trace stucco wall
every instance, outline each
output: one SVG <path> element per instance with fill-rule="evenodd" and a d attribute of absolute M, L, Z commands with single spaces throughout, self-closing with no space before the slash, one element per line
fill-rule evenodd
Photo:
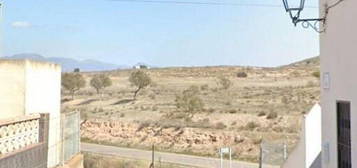
<path fill-rule="evenodd" d="M 308 114 L 304 116 L 302 123 L 300 135 L 300 139 L 293 151 L 289 154 L 288 158 L 282 167 L 285 168 L 316 168 L 320 165 L 316 162 L 320 162 L 319 157 L 321 150 L 321 108 L 319 104 L 315 104 Z"/>
<path fill-rule="evenodd" d="M 49 149 L 48 160 L 48 166 L 52 167 L 56 165 L 60 162 L 61 148 L 61 134 L 60 100 L 61 78 L 61 67 L 58 65 L 49 63 L 25 60 L 0 60 L 0 100 L 1 118 L 15 117 L 18 116 L 36 113 L 50 113 L 48 145 Z"/>
<path fill-rule="evenodd" d="M 345 0 L 329 10 L 326 20 L 326 31 L 320 35 L 320 44 L 321 66 L 322 78 L 324 73 L 329 73 L 329 88 L 322 87 L 321 106 L 322 104 L 322 144 L 323 148 L 322 153 L 322 162 L 324 168 L 337 168 L 337 129 L 336 106 L 336 101 L 341 100 L 351 101 L 351 126 L 352 158 L 357 158 L 357 114 L 355 110 L 357 107 L 357 79 L 354 73 L 357 72 L 357 58 L 356 54 L 357 40 L 357 23 L 355 22 L 357 1 Z M 320 0 L 320 14 L 323 18 L 326 5 L 331 5 L 337 1 L 334 0 Z M 357 159 L 352 159 L 352 166 L 357 168 Z"/>
<path fill-rule="evenodd" d="M 50 113 L 49 130 L 49 155 L 48 162 L 50 167 L 57 165 L 60 161 L 61 153 L 61 128 L 60 103 L 61 73 L 61 69 L 59 65 L 53 64 L 40 62 L 26 61 L 26 70 L 25 74 L 26 80 L 26 104 L 25 109 L 26 114 L 39 113 Z"/>
<path fill-rule="evenodd" d="M 25 61 L 15 61 L 1 60 L 0 58 L 0 111 L 0 119 L 5 119 L 23 115 L 25 112 L 24 105 L 25 107 L 25 98 L 24 100 L 25 92 Z"/>

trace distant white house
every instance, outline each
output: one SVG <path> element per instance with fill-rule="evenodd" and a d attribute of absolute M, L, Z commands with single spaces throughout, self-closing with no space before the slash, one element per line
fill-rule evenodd
<path fill-rule="evenodd" d="M 133 69 L 150 69 L 150 66 L 146 64 L 142 63 L 139 63 L 135 65 L 134 64 Z"/>

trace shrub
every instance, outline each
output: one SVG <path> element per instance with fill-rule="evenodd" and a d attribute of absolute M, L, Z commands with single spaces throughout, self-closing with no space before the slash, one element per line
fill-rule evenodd
<path fill-rule="evenodd" d="M 229 113 L 233 114 L 237 113 L 237 110 L 236 109 L 232 109 L 228 111 Z"/>
<path fill-rule="evenodd" d="M 289 74 L 289 75 L 293 77 L 300 77 L 301 75 L 298 71 L 294 71 Z"/>
<path fill-rule="evenodd" d="M 158 107 L 157 106 L 153 106 L 152 109 L 152 111 L 157 111 L 158 109 Z"/>
<path fill-rule="evenodd" d="M 178 109 L 188 113 L 188 116 L 193 117 L 193 113 L 203 109 L 204 105 L 203 101 L 199 96 L 200 91 L 199 90 L 197 86 L 191 86 L 191 87 L 183 91 L 180 95 L 176 95 L 175 103 L 176 101 L 176 106 Z"/>
<path fill-rule="evenodd" d="M 211 113 L 212 113 L 216 110 L 212 108 L 211 108 L 210 107 L 207 111 Z"/>
<path fill-rule="evenodd" d="M 245 127 L 247 129 L 252 131 L 253 130 L 258 127 L 259 127 L 259 124 L 256 123 L 252 121 L 250 122 L 248 122 Z"/>
<path fill-rule="evenodd" d="M 220 88 L 226 90 L 230 88 L 233 84 L 229 79 L 223 76 L 222 76 L 218 78 L 217 84 L 222 87 Z"/>
<path fill-rule="evenodd" d="M 266 118 L 269 119 L 274 119 L 278 117 L 278 116 L 277 112 L 272 111 L 272 112 L 269 113 Z"/>
<path fill-rule="evenodd" d="M 155 100 L 156 99 L 156 95 L 154 94 L 150 94 L 149 97 L 150 99 Z"/>
<path fill-rule="evenodd" d="M 237 75 L 238 78 L 247 78 L 248 76 L 246 72 L 238 72 Z"/>
<path fill-rule="evenodd" d="M 312 81 L 310 81 L 305 85 L 308 87 L 314 87 L 315 85 L 316 84 Z"/>
<path fill-rule="evenodd" d="M 215 124 L 215 128 L 218 129 L 225 129 L 227 127 L 223 122 L 219 122 Z"/>
<path fill-rule="evenodd" d="M 312 76 L 317 77 L 315 78 L 320 78 L 320 71 L 316 71 L 312 73 Z"/>
<path fill-rule="evenodd" d="M 267 114 L 263 111 L 260 111 L 258 114 L 259 117 L 264 116 Z"/>
<path fill-rule="evenodd" d="M 201 85 L 200 89 L 203 91 L 210 89 L 209 88 L 208 84 L 203 84 L 205 85 Z"/>

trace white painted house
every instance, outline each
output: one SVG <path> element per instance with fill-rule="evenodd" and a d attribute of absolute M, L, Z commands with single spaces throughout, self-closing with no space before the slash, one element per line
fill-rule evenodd
<path fill-rule="evenodd" d="M 303 116 L 300 133 L 300 139 L 293 151 L 289 154 L 288 158 L 282 166 L 282 168 L 321 168 L 321 108 L 319 104 L 315 104 L 308 114 Z"/>
<path fill-rule="evenodd" d="M 78 137 L 64 136 L 70 134 L 73 127 L 79 130 L 79 117 L 73 115 L 76 120 L 70 120 L 70 114 L 61 114 L 61 66 L 51 63 L 27 60 L 12 60 L 0 59 L 0 141 L 0 168 L 53 168 L 70 162 L 75 155 L 79 155 L 79 131 L 72 134 Z M 37 149 L 32 149 L 34 145 L 40 146 L 40 139 L 46 139 L 42 142 L 46 147 L 46 151 L 42 152 L 45 158 L 36 156 L 26 157 L 23 159 L 19 159 L 27 153 L 34 151 L 41 154 Z M 48 115 L 46 122 L 48 126 L 46 129 L 42 128 L 40 115 L 44 114 Z M 30 164 L 33 162 L 39 162 L 38 158 L 42 158 L 44 163 L 35 166 Z M 82 165 L 80 158 L 76 167 L 81 168 Z M 76 149 L 69 149 L 69 146 Z M 30 152 L 25 152 L 31 150 Z"/>
<path fill-rule="evenodd" d="M 355 74 L 357 71 L 357 25 L 356 21 L 357 11 L 357 1 L 353 0 L 320 0 L 320 17 L 326 17 L 326 21 L 324 26 L 324 32 L 320 34 L 321 77 L 322 77 L 321 89 L 322 121 L 322 168 L 357 168 L 357 79 Z"/>

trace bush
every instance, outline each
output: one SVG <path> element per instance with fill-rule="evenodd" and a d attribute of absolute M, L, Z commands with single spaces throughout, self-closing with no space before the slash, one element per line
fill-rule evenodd
<path fill-rule="evenodd" d="M 199 96 L 200 91 L 199 90 L 197 86 L 191 86 L 191 87 L 183 91 L 180 95 L 176 95 L 176 99 L 175 100 L 177 109 L 187 112 L 190 117 L 193 117 L 193 113 L 203 109 L 204 105 L 203 101 Z"/>
<path fill-rule="evenodd" d="M 250 122 L 248 122 L 245 127 L 247 129 L 252 131 L 253 130 L 258 127 L 259 127 L 259 124 L 256 123 L 252 121 Z"/>
<path fill-rule="evenodd" d="M 225 129 L 227 127 L 223 122 L 219 122 L 215 124 L 215 128 L 218 129 Z"/>
<path fill-rule="evenodd" d="M 222 87 L 220 88 L 226 90 L 230 88 L 233 84 L 229 79 L 223 76 L 222 76 L 218 78 L 217 84 Z"/>
<path fill-rule="evenodd" d="M 152 109 L 152 111 L 157 111 L 158 109 L 158 107 L 157 106 L 153 106 Z"/>
<path fill-rule="evenodd" d="M 203 84 L 205 85 L 201 85 L 200 89 L 203 91 L 210 89 L 209 88 L 208 84 Z"/>
<path fill-rule="evenodd" d="M 238 78 L 247 78 L 248 76 L 246 72 L 238 72 L 237 75 Z"/>
<path fill-rule="evenodd" d="M 216 112 L 215 111 L 215 109 L 211 108 L 210 107 L 207 111 L 210 113 Z"/>
<path fill-rule="evenodd" d="M 267 114 L 263 111 L 259 112 L 258 115 L 259 117 L 264 116 Z"/>
<path fill-rule="evenodd" d="M 312 76 L 317 77 L 315 78 L 320 78 L 320 71 L 316 71 L 312 73 Z"/>
<path fill-rule="evenodd" d="M 237 113 L 237 110 L 236 109 L 232 109 L 228 111 L 229 113 L 233 114 Z"/>
<path fill-rule="evenodd" d="M 266 118 L 269 119 L 274 119 L 278 117 L 278 116 L 277 112 L 272 111 L 272 112 L 269 113 Z"/>

